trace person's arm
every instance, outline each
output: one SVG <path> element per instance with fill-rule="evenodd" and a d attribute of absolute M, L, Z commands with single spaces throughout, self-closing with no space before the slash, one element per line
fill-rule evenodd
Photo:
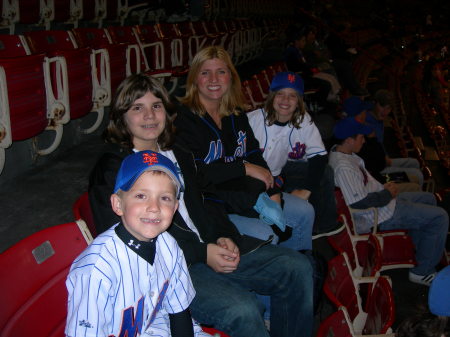
<path fill-rule="evenodd" d="M 354 203 L 349 206 L 356 209 L 364 209 L 372 207 L 381 207 L 385 206 L 392 200 L 392 196 L 390 192 L 388 190 L 384 189 L 382 191 L 369 193 L 366 197 L 357 202 Z"/>
<path fill-rule="evenodd" d="M 99 272 L 94 271 L 92 274 L 87 274 L 70 272 L 66 281 L 68 293 L 68 302 L 67 309 L 68 311 L 66 323 L 66 335 L 71 337 L 85 335 L 87 327 L 95 327 L 98 336 L 108 337 L 112 327 L 113 311 L 114 309 L 109 294 L 111 287 L 110 279 Z"/>
<path fill-rule="evenodd" d="M 171 335 L 173 337 L 194 337 L 193 325 L 191 315 L 188 308 L 180 312 L 173 314 L 169 314 L 170 325 Z"/>

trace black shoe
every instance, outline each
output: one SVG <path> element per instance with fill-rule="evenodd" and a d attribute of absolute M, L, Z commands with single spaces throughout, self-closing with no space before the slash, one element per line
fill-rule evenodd
<path fill-rule="evenodd" d="M 331 228 L 324 231 L 313 231 L 312 240 L 314 240 L 322 237 L 335 235 L 336 234 L 340 232 L 345 228 L 345 224 L 340 222 L 336 222 L 334 226 Z"/>

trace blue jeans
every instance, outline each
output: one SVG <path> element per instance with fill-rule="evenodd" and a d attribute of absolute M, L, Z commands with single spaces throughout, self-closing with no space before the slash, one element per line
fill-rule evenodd
<path fill-rule="evenodd" d="M 408 175 L 412 175 L 417 177 L 420 188 L 422 188 L 424 180 L 423 174 L 420 168 L 420 165 L 417 159 L 413 158 L 391 158 L 392 163 L 391 166 L 388 166 L 381 171 L 381 173 L 389 173 L 403 171 Z"/>
<path fill-rule="evenodd" d="M 288 226 L 292 227 L 292 236 L 287 240 L 279 244 L 282 246 L 296 250 L 312 250 L 312 230 L 314 219 L 314 208 L 306 201 L 287 193 L 283 193 L 284 205 L 283 210 Z M 241 234 L 244 234 L 264 240 L 267 240 L 271 235 L 274 236 L 273 244 L 278 244 L 278 238 L 274 233 L 271 227 L 265 222 L 257 218 L 251 218 L 242 216 L 235 214 L 229 214 L 229 218 L 235 225 Z"/>
<path fill-rule="evenodd" d="M 270 336 L 275 337 L 311 337 L 313 326 L 313 289 L 312 268 L 310 263 L 304 255 L 290 249 L 272 245 L 266 245 L 256 250 L 242 256 L 237 270 L 232 273 L 216 273 L 206 264 L 198 263 L 189 267 L 190 275 L 196 292 L 196 296 L 190 306 L 193 318 L 203 324 L 211 325 L 233 337 L 247 337 L 251 336 L 264 337 Z M 255 292 L 262 295 L 270 296 L 271 310 L 271 326 L 270 333 L 266 330 L 262 314 L 263 307 L 256 297 Z"/>
<path fill-rule="evenodd" d="M 410 270 L 417 275 L 426 275 L 435 272 L 435 267 L 439 262 L 443 254 L 448 231 L 449 222 L 447 212 L 442 208 L 436 206 L 436 199 L 432 193 L 424 192 L 405 192 L 399 194 L 397 198 L 397 203 L 392 217 L 379 225 L 382 230 L 399 229 L 408 229 L 408 233 L 412 238 L 416 248 L 416 255 L 417 265 Z"/>

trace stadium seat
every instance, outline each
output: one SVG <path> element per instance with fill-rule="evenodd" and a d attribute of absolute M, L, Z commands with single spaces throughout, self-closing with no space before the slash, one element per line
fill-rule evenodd
<path fill-rule="evenodd" d="M 92 239 L 86 225 L 81 221 L 57 225 L 40 231 L 27 237 L 0 254 L 0 266 L 3 271 L 0 277 L 1 296 L 3 303 L 0 307 L 0 337 L 22 336 L 57 337 L 64 336 L 64 330 L 67 312 L 67 290 L 65 284 L 66 278 L 70 267 L 75 258 L 85 249 Z"/>
<path fill-rule="evenodd" d="M 39 155 L 45 155 L 50 153 L 58 147 L 62 137 L 63 129 L 62 124 L 69 122 L 69 115 L 63 104 L 64 93 L 61 91 L 60 97 L 55 97 L 52 93 L 52 88 L 45 84 L 49 78 L 49 70 L 51 66 L 57 67 L 60 61 L 46 58 L 44 53 L 32 55 L 25 39 L 20 35 L 6 35 L 0 35 L 0 103 L 1 107 L 0 120 L 0 173 L 4 165 L 5 158 L 4 149 L 9 147 L 13 142 L 27 139 L 37 136 L 45 130 L 55 132 L 52 142 L 46 143 L 46 148 L 41 148 L 37 140 L 33 143 L 35 152 Z"/>
<path fill-rule="evenodd" d="M 254 109 L 261 107 L 264 104 L 265 100 L 258 86 L 257 80 L 254 78 L 249 78 L 249 79 L 243 82 L 242 85 L 242 90 L 244 90 L 247 92 L 245 96 L 250 97 L 250 102 Z"/>
<path fill-rule="evenodd" d="M 408 236 L 406 231 L 402 230 L 398 230 L 382 231 L 378 230 L 377 212 L 376 208 L 370 208 L 374 215 L 374 222 L 372 234 L 375 234 L 381 246 L 383 259 L 381 271 L 400 268 L 412 268 L 416 264 L 415 257 L 415 247 L 410 236 Z M 350 235 L 354 240 L 360 236 L 367 237 L 367 235 L 356 234 L 356 230 L 353 219 L 353 214 L 360 211 L 351 208 L 346 205 L 341 190 L 336 187 L 335 192 L 338 214 L 344 214 L 348 222 L 352 223 L 348 227 L 351 231 Z M 360 256 L 360 261 L 365 259 L 365 255 Z M 358 251 L 364 254 L 364 248 Z"/>
<path fill-rule="evenodd" d="M 320 325 L 316 335 L 316 337 L 329 337 L 333 336 L 340 337 L 354 337 L 355 335 L 352 324 L 348 315 L 347 311 L 344 306 L 340 306 L 337 311 L 333 313 L 320 323 Z"/>
<path fill-rule="evenodd" d="M 138 46 L 139 53 L 138 60 L 141 62 L 137 64 L 138 68 L 136 71 L 137 73 L 144 72 L 162 80 L 167 80 L 171 78 L 172 72 L 168 69 L 163 69 L 161 61 L 164 55 L 164 46 L 160 41 L 156 41 L 147 42 L 142 39 L 137 28 L 142 26 L 108 26 L 107 30 L 111 38 L 114 43 L 122 43 L 134 45 Z"/>
<path fill-rule="evenodd" d="M 59 1 L 54 1 L 53 6 L 53 15 L 52 22 L 63 23 L 73 25 L 73 27 L 78 27 L 78 23 L 82 16 L 82 0 L 57 0 Z"/>
<path fill-rule="evenodd" d="M 15 32 L 15 25 L 17 21 L 18 23 L 19 17 L 19 10 L 18 5 L 19 7 L 18 1 L 3 1 L 0 5 L 0 14 L 2 19 L 0 25 L 1 28 L 8 28 L 9 30 L 9 34 L 14 34 Z"/>
<path fill-rule="evenodd" d="M 75 221 L 82 219 L 86 224 L 88 228 L 91 233 L 94 239 L 97 235 L 94 219 L 88 196 L 88 192 L 85 192 L 77 199 L 73 205 L 72 209 Z"/>
<path fill-rule="evenodd" d="M 369 335 L 358 335 L 354 332 L 347 310 L 341 306 L 337 311 L 333 313 L 320 323 L 320 325 L 316 335 L 316 337 L 360 337 L 365 336 L 369 337 Z M 385 333 L 383 334 L 370 334 L 370 337 L 395 337 L 395 333 Z"/>
<path fill-rule="evenodd" d="M 359 335 L 364 329 L 371 330 L 373 334 L 387 332 L 392 324 L 392 317 L 394 314 L 394 307 L 392 291 L 389 279 L 383 276 L 377 277 L 365 277 L 357 278 L 353 277 L 346 253 L 342 253 L 329 260 L 328 265 L 328 271 L 324 286 L 324 291 L 329 300 L 338 308 L 343 305 L 348 312 L 355 332 Z M 363 299 L 360 292 L 362 285 L 369 285 L 374 290 L 366 292 L 366 310 L 363 309 Z M 382 323 L 379 332 L 373 331 L 378 327 L 375 322 L 379 318 L 373 316 L 379 315 L 378 310 L 390 310 L 383 314 Z M 372 297 L 376 295 L 383 298 L 383 300 L 378 300 Z M 388 290 L 385 285 L 385 280 L 389 285 Z M 382 283 L 380 286 L 376 283 Z M 378 289 L 375 294 L 376 287 Z M 382 308 L 378 307 L 382 304 Z"/>
<path fill-rule="evenodd" d="M 229 337 L 228 335 L 220 331 L 213 328 L 209 327 L 202 326 L 203 331 L 207 332 L 208 333 L 214 337 Z"/>
<path fill-rule="evenodd" d="M 91 61 L 91 50 L 88 48 L 78 48 L 70 31 L 56 30 L 50 31 L 28 31 L 24 34 L 27 39 L 28 44 L 32 53 L 44 53 L 51 58 L 55 57 L 63 60 L 59 67 L 51 67 L 51 83 L 47 84 L 53 88 L 63 77 L 67 78 L 68 99 L 65 101 L 66 107 L 70 113 L 70 119 L 75 119 L 83 117 L 91 111 L 97 111 L 97 117 L 92 126 L 81 131 L 85 133 L 91 133 L 99 127 L 103 119 L 105 105 L 108 104 L 109 100 L 106 79 L 96 75 L 107 72 L 103 69 L 96 69 L 95 62 Z"/>
<path fill-rule="evenodd" d="M 367 316 L 363 331 L 363 335 L 383 334 L 392 332 L 391 326 L 393 325 L 395 318 L 395 307 L 393 293 L 389 279 L 383 277 L 379 277 L 373 286 L 369 296 L 368 296 L 366 308 Z"/>
<path fill-rule="evenodd" d="M 112 44 L 109 40 L 106 31 L 101 28 L 74 28 L 73 32 L 79 47 L 84 48 L 91 48 L 95 61 L 95 67 L 98 72 L 104 69 L 105 73 L 98 73 L 96 79 L 100 78 L 100 81 L 95 85 L 100 86 L 100 82 L 106 82 L 106 87 L 108 91 L 108 97 L 111 98 L 119 84 L 129 75 L 131 75 L 131 67 L 128 63 L 130 59 L 126 56 L 130 54 L 129 46 L 125 44 Z M 111 103 L 109 98 L 109 102 L 105 102 L 105 104 Z M 107 63 L 104 65 L 101 63 Z"/>

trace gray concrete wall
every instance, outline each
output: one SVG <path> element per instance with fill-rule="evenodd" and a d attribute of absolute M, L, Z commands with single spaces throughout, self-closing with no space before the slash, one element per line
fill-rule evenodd
<path fill-rule="evenodd" d="M 97 112 L 91 112 L 83 117 L 78 119 L 69 121 L 63 128 L 63 135 L 60 144 L 53 153 L 43 156 L 37 155 L 35 149 L 35 144 L 42 148 L 47 146 L 53 140 L 55 132 L 50 131 L 46 131 L 33 138 L 21 141 L 14 141 L 11 146 L 5 150 L 5 162 L 3 170 L 0 175 L 0 188 L 5 184 L 10 183 L 22 175 L 32 170 L 41 168 L 53 161 L 56 161 L 63 153 L 85 141 L 95 138 L 99 138 L 104 129 L 107 124 L 108 118 L 108 108 L 106 108 L 102 123 L 98 129 L 90 134 L 84 134 L 81 130 L 86 128 L 93 124 Z"/>

